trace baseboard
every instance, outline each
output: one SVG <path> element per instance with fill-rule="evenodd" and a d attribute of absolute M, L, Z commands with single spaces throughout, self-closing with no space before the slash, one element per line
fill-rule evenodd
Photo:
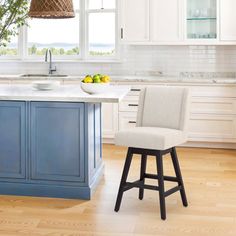
<path fill-rule="evenodd" d="M 102 144 L 114 144 L 114 139 L 112 138 L 103 138 L 102 142 L 104 143 Z"/>
<path fill-rule="evenodd" d="M 226 149 L 236 149 L 236 144 L 234 143 L 224 143 L 208 142 L 188 142 L 182 145 L 179 146 L 182 147 L 186 147 L 203 148 L 209 148 Z"/>
<path fill-rule="evenodd" d="M 20 183 L 0 182 L 0 194 L 3 195 L 13 195 L 24 196 L 45 197 L 59 198 L 74 199 L 80 199 L 89 200 L 91 197 L 91 188 L 88 187 L 68 186 L 44 185 L 42 184 Z"/>

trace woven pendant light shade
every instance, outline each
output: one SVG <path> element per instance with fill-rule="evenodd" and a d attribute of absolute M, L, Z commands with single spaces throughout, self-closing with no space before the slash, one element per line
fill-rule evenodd
<path fill-rule="evenodd" d="M 36 18 L 55 19 L 71 18 L 75 17 L 75 15 L 73 7 L 73 0 L 32 0 L 31 2 L 29 14 L 28 15 L 32 18 Z"/>

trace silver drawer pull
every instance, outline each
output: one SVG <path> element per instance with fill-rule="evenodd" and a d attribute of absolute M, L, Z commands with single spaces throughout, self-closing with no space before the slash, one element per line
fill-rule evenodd
<path fill-rule="evenodd" d="M 136 124 L 136 122 L 134 121 L 130 121 L 127 123 L 132 124 Z"/>
<path fill-rule="evenodd" d="M 136 92 L 134 91 L 138 92 L 142 90 L 141 89 L 131 89 L 131 91 Z"/>
<path fill-rule="evenodd" d="M 138 104 L 128 104 L 128 106 L 133 107 L 138 107 Z"/>

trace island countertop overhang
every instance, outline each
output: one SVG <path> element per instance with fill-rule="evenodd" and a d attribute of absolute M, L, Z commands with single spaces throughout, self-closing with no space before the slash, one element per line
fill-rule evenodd
<path fill-rule="evenodd" d="M 59 102 L 77 102 L 100 103 L 118 103 L 127 95 L 130 90 L 130 86 L 123 86 L 111 85 L 106 93 L 100 94 L 95 94 L 91 95 L 83 92 L 79 84 L 71 85 L 61 85 L 53 90 L 45 91 L 40 91 L 33 88 L 31 84 L 2 84 L 0 87 L 0 100 L 15 101 L 47 101 L 54 102 L 52 101 Z"/>

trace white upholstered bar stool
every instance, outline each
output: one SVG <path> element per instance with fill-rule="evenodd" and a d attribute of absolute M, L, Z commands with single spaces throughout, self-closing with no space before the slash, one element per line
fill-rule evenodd
<path fill-rule="evenodd" d="M 121 131 L 116 134 L 115 141 L 116 145 L 129 147 L 128 150 L 119 189 L 115 207 L 115 212 L 119 211 L 123 195 L 124 192 L 132 188 L 139 188 L 139 199 L 142 200 L 144 193 L 144 189 L 147 189 L 159 191 L 161 219 L 166 220 L 166 215 L 165 198 L 170 195 L 180 190 L 182 200 L 184 207 L 188 205 L 181 173 L 175 147 L 186 142 L 187 132 L 188 110 L 188 92 L 187 88 L 162 86 L 164 87 L 149 87 L 142 90 L 140 95 L 137 122 L 136 127 L 128 130 Z M 133 154 L 141 154 L 141 167 L 139 180 L 132 183 L 128 182 L 127 181 L 128 174 L 132 159 Z M 163 171 L 163 156 L 170 153 L 176 176 L 177 177 L 164 176 Z M 157 175 L 146 173 L 147 155 L 156 156 Z M 170 181 L 178 183 L 177 186 L 169 190 L 165 191 L 164 185 L 164 181 Z M 146 178 L 158 180 L 158 186 L 154 186 L 145 184 L 145 180 Z"/>

